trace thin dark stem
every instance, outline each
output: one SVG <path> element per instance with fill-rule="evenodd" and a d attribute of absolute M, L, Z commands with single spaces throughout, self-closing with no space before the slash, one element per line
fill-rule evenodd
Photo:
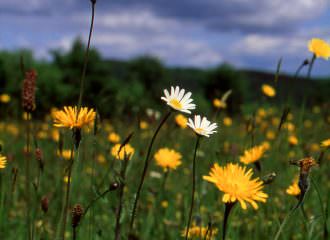
<path fill-rule="evenodd" d="M 129 232 L 131 232 L 133 228 L 135 218 L 135 214 L 142 187 L 147 173 L 150 157 L 151 152 L 153 144 L 161 128 L 169 117 L 171 115 L 172 111 L 169 111 L 164 117 L 157 128 L 153 136 L 149 145 L 147 154 L 145 160 L 143 171 L 138 188 L 136 193 L 136 197 L 134 203 L 131 218 Z"/>
<path fill-rule="evenodd" d="M 31 114 L 29 113 L 27 113 L 26 126 L 26 154 L 25 165 L 26 163 L 25 170 L 26 178 L 25 182 L 26 196 L 26 222 L 27 226 L 28 238 L 29 240 L 32 239 L 32 232 L 30 208 L 30 122 Z"/>
<path fill-rule="evenodd" d="M 70 161 L 68 171 L 67 181 L 66 189 L 65 198 L 62 211 L 62 216 L 60 230 L 60 239 L 64 240 L 65 238 L 65 231 L 67 219 L 67 213 L 69 204 L 70 194 L 71 181 L 72 175 L 72 171 L 74 160 L 73 154 L 74 150 L 74 142 L 72 145 L 70 157 Z"/>
<path fill-rule="evenodd" d="M 77 239 L 77 231 L 76 227 L 73 227 L 73 232 L 72 239 L 75 240 Z"/>
<path fill-rule="evenodd" d="M 89 33 L 88 42 L 84 58 L 84 63 L 81 77 L 80 82 L 80 91 L 78 103 L 78 109 L 81 107 L 82 103 L 83 94 L 84 88 L 84 83 L 87 67 L 90 49 L 90 44 L 93 31 L 94 22 L 95 8 L 96 1 L 91 1 L 92 5 L 92 12 L 90 28 Z"/>
<path fill-rule="evenodd" d="M 124 194 L 124 190 L 126 179 L 126 171 L 128 163 L 129 157 L 130 156 L 125 156 L 124 162 L 122 166 L 120 174 L 121 182 L 119 190 L 119 199 L 118 206 L 116 210 L 116 216 L 115 235 L 115 240 L 120 240 L 121 238 L 121 225 L 120 220 L 123 206 Z"/>
<path fill-rule="evenodd" d="M 195 191 L 196 177 L 196 159 L 197 151 L 199 144 L 200 140 L 200 136 L 197 136 L 197 138 L 195 146 L 193 161 L 193 165 L 192 180 L 192 187 L 191 200 L 190 209 L 189 213 L 188 220 L 185 237 L 186 240 L 188 239 L 189 227 L 190 229 L 192 214 L 194 206 Z"/>
<path fill-rule="evenodd" d="M 236 202 L 232 203 L 230 202 L 231 203 L 226 203 L 225 206 L 224 218 L 223 223 L 223 231 L 222 240 L 225 240 L 227 231 L 228 223 L 229 216 L 232 209 Z"/>
<path fill-rule="evenodd" d="M 307 79 L 310 79 L 311 75 L 311 73 L 316 57 L 316 55 L 314 54 L 311 61 L 309 65 L 307 76 Z"/>

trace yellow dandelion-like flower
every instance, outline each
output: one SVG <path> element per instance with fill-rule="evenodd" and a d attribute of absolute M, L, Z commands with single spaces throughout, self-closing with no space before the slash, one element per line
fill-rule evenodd
<path fill-rule="evenodd" d="M 252 148 L 244 151 L 244 153 L 241 157 L 240 155 L 240 162 L 245 163 L 243 164 L 248 164 L 253 163 L 260 160 L 263 156 L 266 150 L 265 146 L 263 145 L 257 145 L 259 146 L 255 146 Z"/>
<path fill-rule="evenodd" d="M 263 84 L 261 88 L 262 91 L 264 95 L 266 95 L 268 97 L 275 97 L 276 93 L 276 90 L 271 86 L 267 84 Z"/>
<path fill-rule="evenodd" d="M 117 133 L 113 132 L 109 134 L 108 137 L 108 141 L 114 144 L 120 142 L 121 138 L 120 137 Z"/>
<path fill-rule="evenodd" d="M 141 130 L 142 128 L 144 130 L 148 128 L 149 126 L 147 122 L 145 121 L 141 121 L 139 125 Z"/>
<path fill-rule="evenodd" d="M 135 150 L 130 144 L 127 144 L 120 149 L 121 145 L 122 144 L 116 144 L 111 150 L 111 155 L 117 159 L 122 160 L 124 160 L 125 156 L 128 156 L 130 160 L 134 154 Z"/>
<path fill-rule="evenodd" d="M 164 170 L 165 171 L 167 171 L 169 169 L 176 169 L 180 164 L 181 166 L 181 161 L 182 155 L 178 152 L 174 151 L 176 150 L 165 148 L 161 148 L 155 153 L 154 157 L 156 161 L 157 165 L 161 166 Z"/>
<path fill-rule="evenodd" d="M 217 98 L 213 99 L 213 106 L 216 108 L 221 109 L 225 109 L 227 106 L 226 102 L 223 101 Z"/>
<path fill-rule="evenodd" d="M 64 110 L 60 110 L 53 113 L 54 122 L 54 126 L 59 127 L 67 127 L 71 129 L 74 128 L 81 128 L 85 125 L 87 125 L 93 122 L 96 116 L 96 112 L 92 109 L 88 109 L 87 107 L 81 107 L 79 111 L 77 107 L 66 106 L 65 105 Z"/>
<path fill-rule="evenodd" d="M 293 135 L 291 136 L 289 136 L 288 141 L 291 146 L 294 146 L 298 144 L 298 142 L 299 142 L 297 137 Z"/>
<path fill-rule="evenodd" d="M 231 126 L 232 124 L 232 118 L 228 117 L 225 117 L 223 120 L 223 124 L 226 126 Z"/>
<path fill-rule="evenodd" d="M 216 162 L 209 173 L 209 176 L 203 176 L 203 179 L 210 182 L 215 184 L 218 189 L 224 193 L 222 200 L 225 203 L 233 203 L 238 201 L 243 209 L 247 209 L 247 203 L 251 204 L 254 209 L 258 209 L 257 202 L 265 202 L 268 197 L 262 190 L 264 186 L 262 181 L 258 178 L 251 179 L 253 173 L 252 169 L 246 170 L 246 167 L 239 166 L 238 164 L 234 164 L 230 163 L 223 167 L 220 167 Z"/>
<path fill-rule="evenodd" d="M 182 114 L 177 114 L 175 117 L 175 122 L 177 125 L 178 126 L 181 128 L 183 128 L 183 129 L 187 127 L 187 125 L 188 119 Z"/>
<path fill-rule="evenodd" d="M 6 94 L 1 94 L 0 97 L 0 102 L 5 103 L 11 102 L 10 101 L 11 99 L 10 95 Z"/>
<path fill-rule="evenodd" d="M 328 139 L 327 139 L 321 142 L 321 146 L 327 148 L 329 148 L 330 146 L 330 138 Z"/>
<path fill-rule="evenodd" d="M 300 195 L 301 191 L 299 187 L 298 182 L 299 178 L 298 177 L 294 178 L 294 179 L 291 185 L 286 189 L 286 193 L 293 196 L 297 196 Z"/>
<path fill-rule="evenodd" d="M 2 169 L 6 167 L 6 165 L 7 161 L 5 156 L 2 156 L 0 153 L 0 169 Z"/>
<path fill-rule="evenodd" d="M 209 232 L 207 227 L 197 226 L 195 223 L 193 226 L 189 228 L 188 233 L 188 239 L 205 239 L 209 240 L 214 239 L 217 233 L 218 233 L 218 229 L 216 228 L 212 228 L 212 233 L 210 230 Z M 186 231 L 186 229 L 182 231 L 182 237 L 185 237 Z M 207 232 L 207 237 L 206 235 Z M 208 238 L 205 238 L 206 237 Z"/>
<path fill-rule="evenodd" d="M 276 136 L 275 132 L 271 130 L 268 130 L 266 133 L 266 138 L 269 140 L 274 140 Z"/>
<path fill-rule="evenodd" d="M 62 159 L 70 160 L 71 156 L 71 150 L 69 149 L 66 149 L 62 150 L 62 155 L 58 150 L 57 154 L 58 156 L 64 158 Z M 74 152 L 72 152 L 73 154 L 73 158 L 74 156 Z"/>
<path fill-rule="evenodd" d="M 309 51 L 313 53 L 318 58 L 323 58 L 327 61 L 330 56 L 330 45 L 322 39 L 314 38 L 309 41 L 308 46 Z"/>

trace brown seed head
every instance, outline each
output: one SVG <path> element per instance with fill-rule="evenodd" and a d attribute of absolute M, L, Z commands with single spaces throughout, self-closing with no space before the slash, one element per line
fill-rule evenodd
<path fill-rule="evenodd" d="M 84 212 L 84 211 L 83 207 L 79 204 L 77 204 L 73 207 L 72 212 L 72 227 L 75 228 L 78 226 L 82 216 Z"/>
<path fill-rule="evenodd" d="M 44 213 L 47 213 L 49 205 L 49 200 L 47 196 L 43 196 L 41 200 L 41 208 Z"/>
<path fill-rule="evenodd" d="M 22 104 L 24 111 L 30 113 L 35 110 L 35 96 L 36 80 L 37 74 L 35 70 L 30 70 L 25 73 L 25 79 L 23 80 L 22 97 Z"/>

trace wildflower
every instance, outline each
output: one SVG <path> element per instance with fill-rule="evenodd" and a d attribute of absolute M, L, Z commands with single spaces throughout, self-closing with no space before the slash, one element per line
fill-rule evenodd
<path fill-rule="evenodd" d="M 96 114 L 94 110 L 93 109 L 89 109 L 86 107 L 81 107 L 78 112 L 77 107 L 66 106 L 65 105 L 64 110 L 60 110 L 53 113 L 54 122 L 54 126 L 59 127 L 67 127 L 71 129 L 76 128 L 80 129 L 85 125 L 87 125 L 93 122 L 95 118 Z"/>
<path fill-rule="evenodd" d="M 179 126 L 181 128 L 186 128 L 187 126 L 187 122 L 188 122 L 187 118 L 183 115 L 181 114 L 177 114 L 175 117 L 175 121 L 178 127 Z"/>
<path fill-rule="evenodd" d="M 183 112 L 190 114 L 191 113 L 190 109 L 191 110 L 195 109 L 195 104 L 192 103 L 193 99 L 189 98 L 191 97 L 191 92 L 187 92 L 186 94 L 184 89 L 180 89 L 177 85 L 176 88 L 172 87 L 171 88 L 171 92 L 170 94 L 166 88 L 164 92 L 165 97 L 161 97 L 161 99 L 167 103 L 170 107 L 178 111 Z"/>
<path fill-rule="evenodd" d="M 220 108 L 225 109 L 227 106 L 227 104 L 221 100 L 217 98 L 216 97 L 213 101 L 213 105 L 215 108 L 222 109 Z"/>
<path fill-rule="evenodd" d="M 62 150 L 62 152 L 58 151 L 57 154 L 58 156 L 64 158 L 62 159 L 70 160 L 71 156 L 71 150 L 69 149 L 66 149 Z M 74 157 L 74 152 L 72 152 L 72 153 Z"/>
<path fill-rule="evenodd" d="M 167 208 L 169 204 L 168 201 L 165 200 L 161 202 L 162 209 L 163 208 Z"/>
<path fill-rule="evenodd" d="M 276 90 L 271 86 L 267 84 L 263 84 L 261 88 L 262 91 L 264 95 L 267 95 L 265 96 L 272 98 L 273 96 L 274 98 L 276 94 Z"/>
<path fill-rule="evenodd" d="M 297 145 L 299 141 L 298 140 L 296 136 L 292 135 L 290 137 L 289 135 L 288 141 L 291 146 L 293 146 Z"/>
<path fill-rule="evenodd" d="M 7 161 L 5 156 L 2 156 L 0 153 L 0 169 L 2 169 L 6 167 L 6 165 Z"/>
<path fill-rule="evenodd" d="M 266 133 L 266 138 L 269 140 L 274 140 L 276 136 L 274 131 L 270 130 L 269 129 Z"/>
<path fill-rule="evenodd" d="M 212 228 L 212 231 L 206 227 L 198 226 L 195 223 L 193 226 L 188 229 L 188 239 L 203 239 L 210 240 L 214 238 L 218 231 L 218 229 L 216 228 Z M 182 236 L 184 237 L 186 232 L 186 228 L 183 232 L 182 230 Z M 207 237 L 206 235 L 207 233 Z"/>
<path fill-rule="evenodd" d="M 225 117 L 223 120 L 224 125 L 227 126 L 231 126 L 232 124 L 232 119 L 229 117 Z"/>
<path fill-rule="evenodd" d="M 329 148 L 330 146 L 330 138 L 328 139 L 327 139 L 321 142 L 321 146 L 325 148 Z"/>
<path fill-rule="evenodd" d="M 114 144 L 119 142 L 121 138 L 120 137 L 117 133 L 113 132 L 109 134 L 108 137 L 109 142 L 113 143 Z"/>
<path fill-rule="evenodd" d="M 139 125 L 140 129 L 147 129 L 149 125 L 148 124 L 146 121 L 141 121 Z"/>
<path fill-rule="evenodd" d="M 10 101 L 11 99 L 10 95 L 6 94 L 1 94 L 0 97 L 0 102 L 5 103 L 11 102 Z"/>
<path fill-rule="evenodd" d="M 260 160 L 263 156 L 266 150 L 265 146 L 263 145 L 258 145 L 260 146 L 255 146 L 252 148 L 244 151 L 244 153 L 241 157 L 240 155 L 240 162 L 247 164 L 254 163 Z"/>
<path fill-rule="evenodd" d="M 206 117 L 201 118 L 201 116 L 199 115 L 195 115 L 194 118 L 194 122 L 193 120 L 189 118 L 188 121 L 187 125 L 191 128 L 192 128 L 195 133 L 200 136 L 204 136 L 208 137 L 212 134 L 218 132 L 214 130 L 217 128 L 217 124 L 216 123 L 212 123 L 212 125 L 210 121 L 208 121 Z"/>
<path fill-rule="evenodd" d="M 35 110 L 36 107 L 35 102 L 35 98 L 36 80 L 37 74 L 35 70 L 30 70 L 32 71 L 27 71 L 25 74 L 25 79 L 23 80 L 22 95 L 22 104 L 24 111 L 30 113 Z"/>
<path fill-rule="evenodd" d="M 266 202 L 268 195 L 261 191 L 264 187 L 263 183 L 259 178 L 251 179 L 253 172 L 251 168 L 246 172 L 246 167 L 242 167 L 237 164 L 228 163 L 225 167 L 220 167 L 216 162 L 209 173 L 209 176 L 203 176 L 203 179 L 210 182 L 215 184 L 218 189 L 224 193 L 222 200 L 225 203 L 234 203 L 238 201 L 243 209 L 247 209 L 247 203 L 251 204 L 254 209 L 258 209 L 257 201 L 262 202 Z"/>
<path fill-rule="evenodd" d="M 175 170 L 180 164 L 181 166 L 181 159 L 182 157 L 180 153 L 175 151 L 176 150 L 165 148 L 161 148 L 155 153 L 154 157 L 156 161 L 157 165 L 158 165 L 164 169 L 164 171 L 168 171 L 166 170 L 171 169 Z"/>
<path fill-rule="evenodd" d="M 291 185 L 286 189 L 286 193 L 293 196 L 297 196 L 300 195 L 301 191 L 298 184 L 298 180 L 299 178 L 298 177 L 294 178 L 294 179 Z"/>
<path fill-rule="evenodd" d="M 116 158 L 116 159 L 123 160 L 125 159 L 125 156 L 129 157 L 130 160 L 135 151 L 133 147 L 129 144 L 124 145 L 121 149 L 121 144 L 116 144 L 113 148 L 112 146 L 111 152 L 112 156 Z"/>
<path fill-rule="evenodd" d="M 314 38 L 309 41 L 308 46 L 309 51 L 313 53 L 317 58 L 323 58 L 327 61 L 330 56 L 330 45 L 322 39 Z"/>

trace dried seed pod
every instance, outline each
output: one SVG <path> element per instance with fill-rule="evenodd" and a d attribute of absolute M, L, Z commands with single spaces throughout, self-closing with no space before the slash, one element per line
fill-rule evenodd
<path fill-rule="evenodd" d="M 22 95 L 22 105 L 25 112 L 30 113 L 34 111 L 36 106 L 35 103 L 35 98 L 36 80 L 37 74 L 35 70 L 30 70 L 25 73 L 25 79 L 23 80 Z"/>
<path fill-rule="evenodd" d="M 41 149 L 40 148 L 36 148 L 35 152 L 35 156 L 37 161 L 39 165 L 39 167 L 42 171 L 44 168 L 43 153 Z"/>
<path fill-rule="evenodd" d="M 72 227 L 75 228 L 79 225 L 81 218 L 83 215 L 84 211 L 83 207 L 79 204 L 77 204 L 73 207 L 72 212 Z"/>
<path fill-rule="evenodd" d="M 47 196 L 43 196 L 41 200 L 41 208 L 44 213 L 47 213 L 49 205 L 49 200 Z"/>

